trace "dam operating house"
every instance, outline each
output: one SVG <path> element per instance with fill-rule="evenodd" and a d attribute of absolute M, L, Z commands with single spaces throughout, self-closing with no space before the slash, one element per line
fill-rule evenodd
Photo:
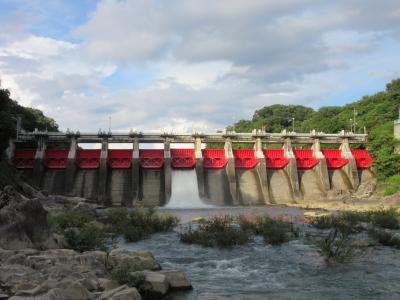
<path fill-rule="evenodd" d="M 313 132 L 304 134 L 284 132 L 280 133 L 227 133 L 205 134 L 128 133 L 124 134 L 98 133 L 58 133 L 37 132 L 21 133 L 16 140 L 9 144 L 9 161 L 35 185 L 55 194 L 84 197 L 105 205 L 118 205 L 129 206 L 135 201 L 140 201 L 146 206 L 161 206 L 167 204 L 171 197 L 171 173 L 180 170 L 191 170 L 196 173 L 199 197 L 206 203 L 218 205 L 260 205 L 274 203 L 300 202 L 305 199 L 319 199 L 356 191 L 360 184 L 374 176 L 371 166 L 373 160 L 365 149 L 360 148 L 367 143 L 367 135 L 342 132 L 338 134 L 328 134 Z M 143 144 L 160 144 L 163 149 L 149 149 Z M 85 148 L 80 145 L 99 144 L 99 149 Z M 128 149 L 115 149 L 122 144 L 129 144 Z M 190 149 L 178 148 L 183 144 L 192 144 Z"/>

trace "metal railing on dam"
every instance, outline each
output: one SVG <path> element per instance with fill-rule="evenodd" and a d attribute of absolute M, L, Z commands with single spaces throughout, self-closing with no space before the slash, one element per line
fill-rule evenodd
<path fill-rule="evenodd" d="M 10 143 L 9 160 L 20 172 L 24 172 L 34 185 L 55 194 L 85 197 L 106 205 L 130 205 L 137 200 L 148 206 L 165 205 L 170 200 L 172 173 L 176 169 L 195 169 L 199 196 L 205 203 L 221 205 L 259 205 L 271 203 L 284 203 L 324 197 L 356 191 L 361 183 L 374 175 L 371 166 L 373 160 L 365 149 L 352 150 L 350 144 L 367 145 L 367 134 L 355 134 L 343 131 L 337 134 L 329 134 L 313 131 L 309 133 L 296 133 L 292 132 L 268 133 L 257 131 L 250 133 L 235 133 L 237 132 L 180 134 L 172 133 L 144 133 L 140 132 L 118 133 L 42 132 L 19 132 L 18 138 Z M 151 143 L 162 144 L 162 149 L 141 149 L 140 145 Z M 83 144 L 101 144 L 100 149 L 84 149 L 79 146 Z M 194 144 L 190 149 L 179 149 L 179 144 Z M 130 144 L 129 149 L 118 149 L 118 144 Z M 236 144 L 246 145 L 247 149 L 236 149 Z M 117 149 L 108 146 L 111 144 L 117 145 Z"/>

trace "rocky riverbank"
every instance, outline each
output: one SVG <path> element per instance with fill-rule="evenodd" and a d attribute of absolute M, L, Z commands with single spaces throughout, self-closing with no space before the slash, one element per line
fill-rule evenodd
<path fill-rule="evenodd" d="M 88 204 L 81 198 L 72 198 L 56 196 L 50 196 L 45 193 L 37 191 L 25 184 L 21 184 L 17 190 L 10 186 L 5 187 L 0 193 L 0 299 L 23 300 L 39 300 L 119 299 L 161 299 L 175 290 L 183 290 L 192 288 L 190 283 L 183 271 L 173 270 L 164 271 L 151 253 L 147 251 L 135 252 L 114 248 L 103 251 L 88 251 L 80 253 L 70 249 L 63 249 L 66 244 L 63 236 L 54 233 L 47 220 L 48 211 L 67 207 L 72 210 L 79 210 L 91 215 L 95 210 L 95 205 Z"/>

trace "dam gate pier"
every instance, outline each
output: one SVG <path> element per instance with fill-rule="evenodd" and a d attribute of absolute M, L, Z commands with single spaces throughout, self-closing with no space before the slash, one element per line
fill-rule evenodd
<path fill-rule="evenodd" d="M 360 184 L 374 176 L 371 166 L 373 161 L 367 150 L 362 148 L 367 144 L 367 135 L 342 132 L 338 134 L 282 132 L 283 133 L 237 133 L 233 132 L 209 134 L 121 133 L 38 132 L 20 133 L 17 140 L 11 142 L 9 152 L 9 162 L 34 185 L 53 194 L 84 197 L 100 204 L 110 206 L 131 206 L 134 201 L 139 201 L 145 206 L 162 206 L 167 204 L 171 198 L 172 174 L 175 170 L 195 170 L 199 197 L 206 203 L 216 205 L 250 205 L 283 204 L 330 197 L 356 191 Z M 149 149 L 146 144 L 161 144 L 163 149 Z M 178 148 L 182 144 L 194 145 L 189 149 Z M 97 145 L 97 147 L 82 148 L 82 144 Z M 129 145 L 128 149 L 117 148 L 120 144 Z M 242 145 L 251 145 L 243 150 Z"/>

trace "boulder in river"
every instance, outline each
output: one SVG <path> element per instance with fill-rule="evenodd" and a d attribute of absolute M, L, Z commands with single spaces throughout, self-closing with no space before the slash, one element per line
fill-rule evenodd
<path fill-rule="evenodd" d="M 29 199 L 19 193 L 11 186 L 6 186 L 0 193 L 0 198 L 2 201 L 0 208 L 0 247 L 7 249 L 16 249 L 29 248 L 34 246 L 39 247 L 51 248 L 58 247 L 50 231 L 49 225 L 47 221 L 47 212 L 43 207 L 41 203 L 38 199 Z"/>

